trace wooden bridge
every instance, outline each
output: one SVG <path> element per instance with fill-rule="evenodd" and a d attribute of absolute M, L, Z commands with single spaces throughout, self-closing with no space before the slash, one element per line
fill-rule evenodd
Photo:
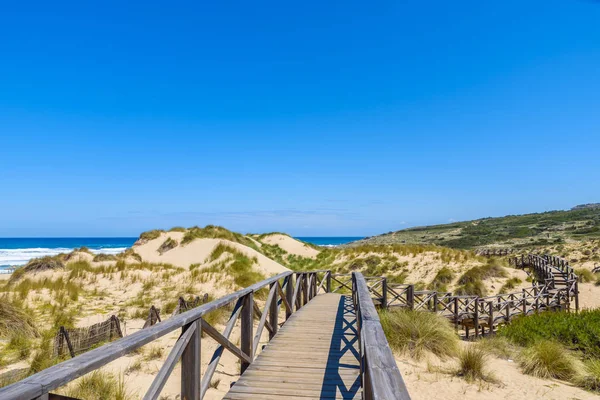
<path fill-rule="evenodd" d="M 414 285 L 388 284 L 385 277 L 363 277 L 362 273 L 334 274 L 330 271 L 286 272 L 221 298 L 161 321 L 140 331 L 56 365 L 0 390 L 1 400 L 56 399 L 66 398 L 50 393 L 65 384 L 176 330 L 181 330 L 181 334 L 144 397 L 145 400 L 158 398 L 177 362 L 181 360 L 181 400 L 198 400 L 204 398 L 224 350 L 229 351 L 240 359 L 240 376 L 224 399 L 263 399 L 268 400 L 284 398 L 321 399 L 410 399 L 379 320 L 376 307 L 431 311 L 444 316 L 468 337 L 471 329 L 476 336 L 492 333 L 497 325 L 509 323 L 516 316 L 552 310 L 569 310 L 573 302 L 578 310 L 577 277 L 565 261 L 554 257 L 529 255 L 510 260 L 516 267 L 528 269 L 535 280 L 532 286 L 517 292 L 486 297 L 458 296 L 443 292 L 415 290 Z M 232 310 L 224 329 L 221 333 L 203 319 L 206 314 L 224 307 Z M 201 372 L 201 339 L 203 334 L 218 342 L 219 346 L 209 358 L 208 366 Z M 240 347 L 229 340 L 239 318 Z M 259 343 L 266 327 L 269 342 L 263 349 Z"/>
<path fill-rule="evenodd" d="M 176 364 L 181 360 L 181 400 L 200 400 L 205 396 L 222 354 L 226 349 L 240 359 L 240 377 L 226 394 L 225 399 L 279 399 L 283 398 L 322 399 L 410 399 L 409 395 L 383 332 L 367 281 L 360 273 L 352 273 L 348 294 L 333 293 L 332 283 L 336 278 L 328 271 L 313 271 L 301 273 L 285 272 L 239 291 L 159 322 L 152 326 L 56 365 L 0 390 L 0 400 L 49 399 L 67 399 L 52 392 L 77 378 L 95 370 L 157 339 L 177 330 L 181 330 L 181 334 L 146 393 L 144 399 L 158 399 L 165 384 Z M 232 311 L 222 333 L 202 319 L 207 313 L 228 306 Z M 203 334 L 218 342 L 219 346 L 209 358 L 208 366 L 201 372 L 201 342 Z M 229 340 L 239 318 L 240 347 Z M 259 341 L 266 327 L 270 342 L 260 351 Z M 254 297 L 266 298 L 261 310 Z"/>

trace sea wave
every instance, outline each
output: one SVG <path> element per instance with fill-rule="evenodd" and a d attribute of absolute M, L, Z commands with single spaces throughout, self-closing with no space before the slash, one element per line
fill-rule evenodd
<path fill-rule="evenodd" d="M 18 266 L 27 264 L 28 261 L 32 259 L 47 256 L 54 256 L 63 253 L 68 253 L 74 250 L 74 248 L 21 248 L 19 249 L 0 249 L 0 266 Z M 106 247 L 104 248 L 91 248 L 89 249 L 92 253 L 97 254 L 101 253 L 106 254 L 117 254 L 122 252 L 128 248 L 126 247 L 116 247 L 114 248 Z"/>

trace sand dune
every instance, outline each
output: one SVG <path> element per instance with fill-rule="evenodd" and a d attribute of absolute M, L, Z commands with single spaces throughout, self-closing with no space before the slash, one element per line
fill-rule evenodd
<path fill-rule="evenodd" d="M 225 244 L 235 249 L 249 257 L 254 257 L 258 260 L 254 266 L 257 270 L 268 276 L 288 271 L 288 269 L 253 249 L 238 243 L 222 239 L 197 239 L 184 245 L 180 244 L 185 233 L 179 232 L 169 232 L 161 234 L 159 238 L 155 239 L 134 247 L 135 252 L 141 256 L 144 261 L 155 263 L 166 263 L 181 267 L 186 268 L 193 264 L 203 264 L 218 244 Z M 157 250 L 168 237 L 180 243 L 177 247 L 160 254 Z"/>
<path fill-rule="evenodd" d="M 281 248 L 288 253 L 303 257 L 310 258 L 316 258 L 319 253 L 318 250 L 289 236 L 283 234 L 279 234 L 275 233 L 264 236 L 260 240 L 263 242 L 270 245 L 277 245 Z"/>

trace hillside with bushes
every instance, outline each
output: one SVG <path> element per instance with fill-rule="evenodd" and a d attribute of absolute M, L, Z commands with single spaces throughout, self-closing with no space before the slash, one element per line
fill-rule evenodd
<path fill-rule="evenodd" d="M 574 243 L 594 239 L 600 239 L 600 204 L 588 204 L 575 207 L 566 211 L 554 211 L 521 215 L 512 215 L 495 218 L 484 218 L 476 220 L 437 225 L 410 228 L 363 239 L 351 245 L 376 244 L 434 244 L 452 248 L 473 250 L 489 247 L 500 247 L 521 250 L 527 250 L 543 246 Z"/>

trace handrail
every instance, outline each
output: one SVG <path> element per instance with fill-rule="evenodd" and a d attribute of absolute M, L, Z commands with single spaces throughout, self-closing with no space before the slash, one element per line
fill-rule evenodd
<path fill-rule="evenodd" d="M 110 343 L 43 370 L 21 381 L 0 389 L 0 398 L 4 400 L 15 399 L 34 399 L 45 395 L 51 391 L 58 388 L 75 379 L 99 368 L 122 356 L 143 346 L 177 329 L 195 326 L 205 314 L 238 300 L 248 297 L 252 293 L 278 281 L 292 276 L 293 272 L 287 271 L 235 292 L 163 321 L 148 328 L 141 330 L 123 338 Z M 201 332 L 196 332 L 197 337 Z"/>
<path fill-rule="evenodd" d="M 353 300 L 357 317 L 360 348 L 361 366 L 361 376 L 364 400 L 411 400 L 406 387 L 386 338 L 365 279 L 360 272 L 353 272 L 352 276 L 353 292 Z"/>

